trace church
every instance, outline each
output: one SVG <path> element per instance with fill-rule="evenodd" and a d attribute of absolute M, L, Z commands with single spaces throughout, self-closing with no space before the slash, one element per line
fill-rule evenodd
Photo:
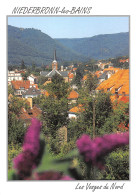
<path fill-rule="evenodd" d="M 64 78 L 65 82 L 69 82 L 68 71 L 62 71 L 64 70 L 60 71 L 62 70 L 58 71 L 58 64 L 56 58 L 56 49 L 54 52 L 54 59 L 52 63 L 52 71 L 41 71 L 40 74 L 42 76 L 44 76 L 48 78 L 48 81 L 51 81 L 52 77 L 56 74 L 58 74 Z"/>

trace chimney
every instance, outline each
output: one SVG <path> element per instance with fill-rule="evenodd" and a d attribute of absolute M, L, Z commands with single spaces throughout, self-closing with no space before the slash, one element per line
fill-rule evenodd
<path fill-rule="evenodd" d="M 122 92 L 122 95 L 125 96 L 125 92 Z"/>
<path fill-rule="evenodd" d="M 61 71 L 63 71 L 63 66 L 61 66 Z"/>
<path fill-rule="evenodd" d="M 27 100 L 30 104 L 30 108 L 32 109 L 33 105 L 32 98 L 27 98 Z"/>

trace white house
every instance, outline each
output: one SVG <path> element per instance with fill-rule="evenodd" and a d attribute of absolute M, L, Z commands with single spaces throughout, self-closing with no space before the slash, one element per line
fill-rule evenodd
<path fill-rule="evenodd" d="M 33 84 L 37 83 L 36 82 L 36 78 L 32 73 L 31 75 L 27 77 L 27 81 L 28 79 L 30 81 L 30 85 Z"/>
<path fill-rule="evenodd" d="M 23 79 L 21 75 L 21 73 L 18 73 L 14 71 L 8 71 L 8 84 L 11 84 L 11 81 L 14 81 L 12 80 L 17 81 L 21 81 Z"/>

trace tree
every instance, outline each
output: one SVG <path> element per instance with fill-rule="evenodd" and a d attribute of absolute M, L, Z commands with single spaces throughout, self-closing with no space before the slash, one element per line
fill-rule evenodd
<path fill-rule="evenodd" d="M 102 172 L 101 177 L 99 179 L 116 180 L 128 180 L 129 178 L 129 150 L 128 146 L 122 148 L 120 149 L 116 149 L 118 150 L 114 151 L 106 157 L 105 162 L 106 162 L 106 166 L 104 172 Z"/>
<path fill-rule="evenodd" d="M 29 77 L 29 72 L 28 71 L 24 73 L 21 73 L 22 76 L 24 80 L 27 80 L 28 75 Z"/>
<path fill-rule="evenodd" d="M 17 144 L 21 145 L 23 142 L 24 135 L 26 131 L 26 127 L 24 125 L 23 121 L 22 121 L 18 119 L 16 114 L 14 113 L 9 113 L 8 116 L 8 144 L 14 143 L 12 144 Z"/>
<path fill-rule="evenodd" d="M 8 143 L 10 144 L 12 143 L 17 144 L 21 144 L 23 140 L 24 134 L 26 130 L 26 127 L 25 129 L 23 121 L 19 120 L 19 116 L 21 112 L 21 108 L 23 107 L 27 109 L 29 108 L 27 104 L 26 105 L 26 101 L 18 99 L 17 97 L 13 96 L 10 101 L 8 105 Z"/>
<path fill-rule="evenodd" d="M 44 76 L 39 76 L 38 79 L 38 85 L 40 89 L 44 83 L 48 80 L 48 78 Z"/>
<path fill-rule="evenodd" d="M 65 98 L 67 98 L 69 91 L 69 84 L 64 81 L 63 77 L 58 74 L 55 74 L 52 78 L 52 82 L 46 85 L 46 90 L 53 96 L 58 97 L 56 98 L 60 99 L 64 97 Z"/>
<path fill-rule="evenodd" d="M 32 71 L 35 71 L 36 67 L 35 63 L 32 63 Z"/>
<path fill-rule="evenodd" d="M 64 78 L 57 74 L 52 77 L 52 82 L 46 85 L 45 87 L 47 91 L 48 91 L 50 95 L 48 97 L 44 96 L 42 96 L 38 99 L 40 100 L 35 99 L 35 102 L 38 102 L 40 107 L 42 110 L 42 120 L 44 125 L 43 126 L 44 133 L 47 134 L 51 135 L 53 139 L 55 139 L 57 134 L 57 130 L 61 127 L 65 125 L 67 125 L 68 121 L 68 112 L 67 114 L 68 108 L 68 101 L 67 97 L 69 92 L 69 87 L 68 83 L 65 83 Z"/>
<path fill-rule="evenodd" d="M 23 59 L 21 62 L 21 69 L 25 69 L 26 67 Z"/>
<path fill-rule="evenodd" d="M 106 119 L 104 124 L 100 129 L 101 134 L 109 133 L 114 132 L 121 131 L 119 130 L 124 131 L 128 130 L 129 122 L 129 103 L 120 102 L 113 110 L 113 111 L 109 117 L 107 118 Z M 122 126 L 120 130 L 120 125 Z"/>
<path fill-rule="evenodd" d="M 98 83 L 98 79 L 97 76 L 93 75 L 90 73 L 87 75 L 86 83 L 85 81 L 85 86 L 83 86 L 87 88 L 86 89 L 90 94 L 91 91 L 96 89 Z"/>
<path fill-rule="evenodd" d="M 21 114 L 21 109 L 22 107 L 26 109 L 30 108 L 29 107 L 27 103 L 26 104 L 26 100 L 20 99 L 18 97 L 14 96 L 11 98 L 9 105 L 8 103 L 8 113 L 11 114 L 9 113 L 13 113 L 18 116 L 19 116 L 20 112 Z"/>
<path fill-rule="evenodd" d="M 73 80 L 72 83 L 77 85 L 79 88 L 81 85 L 81 81 L 83 77 L 83 70 L 82 70 L 78 68 L 76 72 L 76 75 Z"/>
<path fill-rule="evenodd" d="M 57 135 L 57 130 L 61 127 L 65 125 L 67 125 L 68 119 L 68 114 L 67 112 L 68 108 L 67 99 L 65 98 L 61 98 L 60 100 L 51 96 L 44 98 L 42 104 L 41 102 L 42 116 L 42 120 L 46 126 L 47 128 L 47 132 L 44 132 L 50 134 L 52 137 L 53 138 L 55 139 Z"/>
<path fill-rule="evenodd" d="M 46 68 L 44 64 L 42 62 L 41 69 L 43 71 L 45 71 Z"/>
<path fill-rule="evenodd" d="M 11 86 L 12 85 L 8 85 L 8 97 L 10 93 L 11 94 L 14 95 L 14 91 Z"/>
<path fill-rule="evenodd" d="M 105 93 L 102 91 L 95 95 L 95 97 L 89 93 L 84 90 L 83 91 L 82 96 L 81 98 L 81 93 L 78 100 L 79 105 L 80 104 L 82 104 L 83 108 L 83 112 L 81 113 L 80 114 L 81 119 L 85 125 L 86 127 L 86 129 L 91 129 L 92 135 L 94 132 L 94 128 L 96 131 L 96 135 L 100 135 L 101 134 L 100 129 L 105 123 L 107 119 L 112 113 L 113 112 L 112 105 L 110 98 L 110 94 L 109 93 Z"/>

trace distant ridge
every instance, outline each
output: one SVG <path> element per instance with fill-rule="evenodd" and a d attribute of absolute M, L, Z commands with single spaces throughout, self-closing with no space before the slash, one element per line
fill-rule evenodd
<path fill-rule="evenodd" d="M 100 59 L 105 59 L 120 56 L 128 55 L 129 53 L 129 32 L 126 32 L 124 33 L 109 34 L 97 35 L 92 37 L 84 38 L 79 38 L 67 39 L 69 38 L 64 39 L 60 38 L 56 39 L 58 41 L 63 45 L 71 49 L 76 51 L 81 54 L 89 58 Z"/>
<path fill-rule="evenodd" d="M 19 65 L 23 59 L 26 65 L 32 65 L 32 63 L 36 63 L 34 64 L 39 65 L 45 64 L 44 65 L 50 64 L 53 60 L 53 53 L 56 48 L 57 55 L 57 62 L 70 61 L 87 61 L 90 59 L 105 59 L 120 56 L 129 55 L 129 33 L 121 33 L 113 34 L 99 35 L 87 38 L 62 39 L 53 39 L 48 35 L 38 30 L 31 28 L 19 28 L 12 26 L 8 25 L 8 64 L 15 64 Z"/>

